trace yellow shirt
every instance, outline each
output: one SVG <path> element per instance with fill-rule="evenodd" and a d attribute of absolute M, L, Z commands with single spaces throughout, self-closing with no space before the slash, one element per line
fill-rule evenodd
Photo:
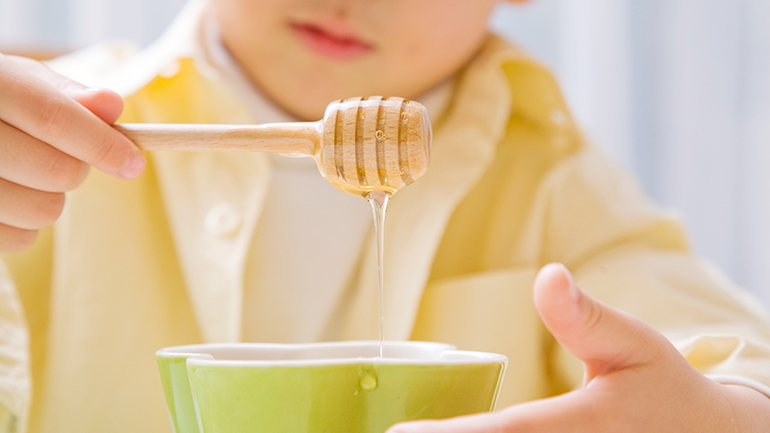
<path fill-rule="evenodd" d="M 677 219 L 650 204 L 633 181 L 584 140 L 569 115 L 556 83 L 546 70 L 497 37 L 491 37 L 480 54 L 457 77 L 450 107 L 434 122 L 434 142 L 429 174 L 394 197 L 388 212 L 386 248 L 386 338 L 444 341 L 465 349 L 503 353 L 511 359 L 499 405 L 546 397 L 581 385 L 582 366 L 549 336 L 533 307 L 531 288 L 536 271 L 546 262 L 565 262 L 586 292 L 641 318 L 667 335 L 694 366 L 725 381 L 747 379 L 770 386 L 770 321 L 749 297 L 691 254 Z M 0 269 L 0 404 L 19 429 L 35 432 L 168 432 L 169 426 L 153 353 L 168 345 L 241 340 L 244 272 L 252 231 L 262 212 L 271 164 L 264 154 L 222 153 L 151 153 L 147 172 L 135 182 L 118 181 L 94 170 L 80 188 L 69 194 L 65 211 L 53 230 L 46 230 L 32 249 L 3 258 L 10 272 Z M 113 60 L 110 47 L 100 47 L 69 61 L 78 69 L 100 73 L 77 78 L 89 84 L 114 87 L 127 97 L 122 121 L 190 123 L 250 123 L 250 111 L 205 59 L 197 38 L 201 6 L 194 2 L 156 45 L 125 60 Z M 356 276 L 343 289 L 319 339 L 373 339 L 378 337 L 376 261 L 370 241 L 356 258 Z M 202 215 L 219 200 L 234 203 L 243 211 L 240 225 L 226 237 L 206 230 Z"/>

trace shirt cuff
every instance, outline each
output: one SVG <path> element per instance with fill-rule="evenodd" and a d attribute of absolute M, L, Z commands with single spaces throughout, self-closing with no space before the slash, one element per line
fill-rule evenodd
<path fill-rule="evenodd" d="M 751 388 L 761 393 L 770 398 L 770 387 L 759 382 L 742 376 L 724 375 L 707 375 L 707 377 L 723 385 L 739 385 Z"/>

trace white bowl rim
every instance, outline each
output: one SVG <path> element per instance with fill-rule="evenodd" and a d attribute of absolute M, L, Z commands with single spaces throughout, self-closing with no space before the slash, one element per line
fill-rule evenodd
<path fill-rule="evenodd" d="M 336 357 L 293 359 L 259 359 L 239 360 L 215 359 L 211 352 L 228 350 L 241 351 L 257 351 L 290 352 L 361 348 L 379 348 L 380 341 L 338 341 L 340 342 L 290 343 L 211 343 L 166 347 L 157 351 L 156 355 L 162 357 L 184 357 L 188 366 L 231 367 L 295 367 L 350 364 L 393 365 L 463 365 L 501 363 L 507 366 L 508 358 L 500 354 L 474 351 L 456 350 L 455 346 L 446 343 L 411 341 L 386 341 L 384 345 L 385 357 L 372 356 L 360 357 Z M 386 353 L 405 349 L 420 350 L 431 357 L 389 357 Z"/>

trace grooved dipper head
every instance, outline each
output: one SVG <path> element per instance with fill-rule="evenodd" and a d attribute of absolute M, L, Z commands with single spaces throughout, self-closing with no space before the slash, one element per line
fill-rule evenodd
<path fill-rule="evenodd" d="M 396 97 L 385 98 L 377 96 L 365 98 L 352 98 L 332 103 L 327 107 L 322 124 L 321 148 L 316 157 L 322 176 L 339 189 L 355 195 L 366 195 L 369 191 L 382 190 L 392 193 L 416 180 L 426 173 L 429 162 L 431 139 L 431 128 L 427 110 L 422 104 Z"/>

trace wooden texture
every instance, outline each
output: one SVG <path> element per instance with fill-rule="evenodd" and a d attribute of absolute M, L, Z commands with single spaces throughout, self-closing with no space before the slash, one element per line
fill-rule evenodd
<path fill-rule="evenodd" d="M 254 125 L 180 124 L 118 124 L 113 127 L 123 134 L 143 150 L 162 151 L 255 151 L 276 153 L 314 155 L 320 138 L 317 123 L 289 123 Z"/>
<path fill-rule="evenodd" d="M 113 126 L 143 150 L 162 151 L 254 151 L 313 156 L 323 177 L 336 187 L 351 194 L 366 195 L 369 191 L 384 190 L 392 193 L 422 176 L 427 171 L 430 149 L 430 124 L 427 111 L 421 104 L 399 98 L 385 98 L 376 96 L 367 98 L 353 98 L 332 103 L 327 109 L 323 120 L 316 122 L 279 123 L 256 125 L 149 124 L 121 124 Z"/>
<path fill-rule="evenodd" d="M 318 157 L 320 169 L 325 178 L 338 188 L 349 193 L 365 195 L 368 191 L 385 190 L 392 193 L 404 186 L 413 182 L 425 173 L 429 162 L 431 134 L 430 122 L 425 107 L 416 102 L 395 97 L 387 98 L 376 96 L 365 98 L 354 98 L 330 104 L 323 121 L 321 149 Z"/>

